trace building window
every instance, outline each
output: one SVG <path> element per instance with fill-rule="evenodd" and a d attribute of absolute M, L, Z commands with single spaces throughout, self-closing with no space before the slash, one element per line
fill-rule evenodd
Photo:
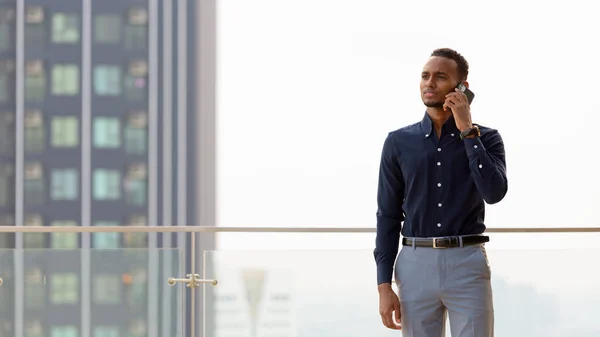
<path fill-rule="evenodd" d="M 52 171 L 51 183 L 51 198 L 54 200 L 76 200 L 78 196 L 78 174 L 77 170 L 73 169 L 57 169 Z"/>
<path fill-rule="evenodd" d="M 131 76 L 133 75 L 127 75 L 124 80 L 125 86 L 125 95 L 128 100 L 133 102 L 144 101 L 146 98 L 146 82 L 145 78 L 141 77 Z"/>
<path fill-rule="evenodd" d="M 43 102 L 45 98 L 46 88 L 46 71 L 45 73 L 43 62 L 39 60 L 33 61 L 28 61 L 26 66 L 25 85 L 25 99 L 30 102 Z"/>
<path fill-rule="evenodd" d="M 78 121 L 76 117 L 60 116 L 62 117 L 52 117 L 52 138 L 51 142 L 53 147 L 73 147 L 77 146 L 79 142 L 78 135 Z"/>
<path fill-rule="evenodd" d="M 25 304 L 26 308 L 31 309 L 40 309 L 44 308 L 46 296 L 45 293 L 45 284 L 44 279 L 45 277 L 39 267 L 28 271 L 25 277 L 25 287 L 24 291 L 25 299 Z M 41 233 L 26 233 L 29 234 L 43 234 Z"/>
<path fill-rule="evenodd" d="M 119 147 L 121 143 L 120 130 L 120 122 L 118 118 L 100 117 L 96 117 L 94 120 L 94 146 L 100 148 L 115 148 Z"/>
<path fill-rule="evenodd" d="M 98 304 L 119 304 L 121 296 L 120 291 L 120 278 L 115 275 L 94 275 L 93 280 L 93 290 L 94 302 Z"/>
<path fill-rule="evenodd" d="M 123 244 L 125 248 L 148 248 L 147 234 L 145 233 L 123 233 Z M 132 226 L 146 226 L 147 224 L 146 217 L 141 215 L 136 215 L 132 217 L 127 225 Z"/>
<path fill-rule="evenodd" d="M 79 287 L 77 275 L 73 273 L 55 273 L 50 277 L 51 281 L 51 294 L 50 299 L 53 304 L 76 304 L 78 301 Z"/>
<path fill-rule="evenodd" d="M 79 16 L 74 13 L 55 13 L 52 18 L 52 42 L 57 43 L 74 43 L 78 42 L 80 33 L 79 30 Z"/>
<path fill-rule="evenodd" d="M 15 201 L 14 195 L 15 191 L 15 184 L 14 169 L 12 164 L 5 164 L 0 166 L 0 207 L 14 207 Z"/>
<path fill-rule="evenodd" d="M 51 247 L 55 249 L 74 249 L 78 247 L 78 242 L 77 233 L 52 233 Z M 77 222 L 71 221 L 54 221 L 51 226 L 78 226 Z"/>
<path fill-rule="evenodd" d="M 78 337 L 78 331 L 76 327 L 72 326 L 55 326 L 51 328 L 51 333 L 50 337 Z"/>
<path fill-rule="evenodd" d="M 16 101 L 15 93 L 16 85 L 15 68 L 15 64 L 14 60 L 0 60 L 0 102 L 5 104 L 12 103 Z"/>
<path fill-rule="evenodd" d="M 118 200 L 120 197 L 120 172 L 117 170 L 100 169 L 96 169 L 94 172 L 94 178 L 93 195 L 95 200 Z"/>
<path fill-rule="evenodd" d="M 15 31 L 15 5 L 11 6 L 4 6 L 0 7 L 0 52 L 15 50 L 14 37 L 16 36 Z"/>
<path fill-rule="evenodd" d="M 5 112 L 0 114 L 0 153 L 6 155 L 10 155 L 14 154 L 15 150 L 15 131 L 16 133 L 15 124 L 15 116 L 14 112 Z"/>
<path fill-rule="evenodd" d="M 130 9 L 128 16 L 128 21 L 125 27 L 125 48 L 129 50 L 146 50 L 148 41 L 148 14 L 146 9 L 141 7 L 135 7 Z"/>
<path fill-rule="evenodd" d="M 93 337 L 119 337 L 119 329 L 116 327 L 95 327 Z"/>
<path fill-rule="evenodd" d="M 121 18 L 119 15 L 107 14 L 100 14 L 95 16 L 94 21 L 94 35 L 96 43 L 118 43 L 121 39 Z"/>
<path fill-rule="evenodd" d="M 45 199 L 44 196 L 45 193 L 44 184 L 43 170 L 41 164 L 36 162 L 35 162 L 25 164 L 24 196 L 24 201 L 26 205 L 38 205 L 43 204 Z"/>
<path fill-rule="evenodd" d="M 52 71 L 52 95 L 77 95 L 79 92 L 79 69 L 77 65 L 69 64 L 58 64 L 53 66 Z"/>
<path fill-rule="evenodd" d="M 96 94 L 100 96 L 117 96 L 121 94 L 121 69 L 117 66 L 100 65 L 94 67 L 94 89 Z"/>
<path fill-rule="evenodd" d="M 135 206 L 143 206 L 146 204 L 147 188 L 147 170 L 146 165 L 142 163 L 143 164 L 133 164 L 128 168 L 127 177 L 124 184 L 124 188 L 126 196 L 126 200 L 127 204 Z"/>
<path fill-rule="evenodd" d="M 46 41 L 46 27 L 44 23 L 45 15 L 44 11 L 42 6 L 36 5 L 30 5 L 26 7 L 25 20 L 25 27 L 24 31 L 25 39 L 25 43 L 26 47 L 31 48 L 38 48 L 45 45 Z"/>
<path fill-rule="evenodd" d="M 114 249 L 119 248 L 119 233 L 93 233 L 93 247 L 97 249 Z M 117 222 L 100 221 L 95 223 L 95 226 L 119 226 L 119 223 Z"/>
<path fill-rule="evenodd" d="M 45 136 L 43 119 L 41 111 L 37 110 L 30 110 L 25 113 L 24 148 L 27 153 L 34 153 L 43 152 L 45 145 Z"/>
<path fill-rule="evenodd" d="M 37 249 L 46 248 L 46 233 L 23 233 L 23 241 L 24 248 L 33 249 Z M 41 215 L 25 215 L 25 226 L 44 226 L 43 221 Z"/>
<path fill-rule="evenodd" d="M 146 153 L 147 143 L 147 128 L 146 130 L 147 123 L 146 114 L 142 112 L 137 112 L 131 114 L 128 119 L 124 132 L 125 144 L 125 150 L 127 154 L 132 155 L 142 155 Z"/>

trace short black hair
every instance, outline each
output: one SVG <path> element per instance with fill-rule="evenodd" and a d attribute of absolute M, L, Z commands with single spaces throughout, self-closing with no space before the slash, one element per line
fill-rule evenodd
<path fill-rule="evenodd" d="M 457 65 L 458 70 L 461 80 L 466 80 L 468 76 L 469 69 L 469 65 L 467 61 L 461 54 L 454 50 L 449 48 L 441 48 L 434 50 L 430 56 L 432 57 L 436 56 L 443 57 L 454 60 Z"/>

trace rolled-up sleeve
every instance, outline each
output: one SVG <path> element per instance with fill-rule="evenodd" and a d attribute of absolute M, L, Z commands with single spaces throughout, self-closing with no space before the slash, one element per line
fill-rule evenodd
<path fill-rule="evenodd" d="M 398 154 L 394 142 L 393 134 L 389 133 L 384 143 L 380 162 L 378 187 L 377 196 L 377 217 L 376 240 L 374 252 L 374 256 L 377 267 L 377 284 L 386 283 L 391 283 L 392 279 L 394 263 L 398 251 L 401 228 L 404 217 L 402 206 L 404 191 L 404 183 L 398 160 Z"/>

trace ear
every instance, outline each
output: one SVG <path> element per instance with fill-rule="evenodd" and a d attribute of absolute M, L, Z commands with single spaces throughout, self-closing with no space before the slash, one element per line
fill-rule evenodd
<path fill-rule="evenodd" d="M 468 81 L 464 81 L 463 84 L 468 88 L 469 88 L 469 84 Z"/>

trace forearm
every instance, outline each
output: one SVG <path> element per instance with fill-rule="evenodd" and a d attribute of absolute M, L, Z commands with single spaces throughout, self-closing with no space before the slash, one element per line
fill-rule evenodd
<path fill-rule="evenodd" d="M 469 166 L 474 183 L 485 201 L 489 204 L 493 204 L 502 200 L 507 193 L 508 185 L 506 173 L 506 168 L 504 156 L 504 149 L 500 135 L 491 138 L 486 146 L 479 137 L 467 138 L 463 140 L 466 148 L 469 162 Z"/>

